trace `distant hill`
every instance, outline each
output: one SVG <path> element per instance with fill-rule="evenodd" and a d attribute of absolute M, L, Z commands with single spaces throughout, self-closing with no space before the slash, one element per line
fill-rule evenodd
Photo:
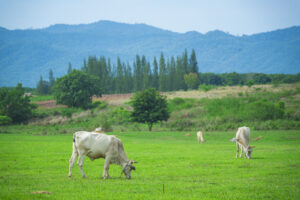
<path fill-rule="evenodd" d="M 300 26 L 247 36 L 234 36 L 224 32 L 216 30 L 203 34 L 193 31 L 182 34 L 161 29 L 143 24 L 131 24 L 119 23 L 108 21 L 100 21 L 92 24 L 69 25 L 59 24 L 42 29 L 8 30 L 0 27 L 0 86 L 15 86 L 17 82 L 21 82 L 26 86 L 35 87 L 41 75 L 44 79 L 48 79 L 49 70 L 52 69 L 56 78 L 67 73 L 68 62 L 72 63 L 73 68 L 81 68 L 83 64 L 83 59 L 91 55 L 98 56 L 104 56 L 111 59 L 114 64 L 118 56 L 124 61 L 132 62 L 136 54 L 145 55 L 152 62 L 154 56 L 159 56 L 162 51 L 166 57 L 181 55 L 186 48 L 190 54 L 192 47 L 196 52 L 200 72 L 212 72 L 219 73 L 236 71 L 240 73 L 251 72 L 274 73 L 300 73 Z"/>

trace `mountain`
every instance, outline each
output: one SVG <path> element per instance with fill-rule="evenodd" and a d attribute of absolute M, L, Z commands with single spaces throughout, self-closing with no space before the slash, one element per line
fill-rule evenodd
<path fill-rule="evenodd" d="M 181 55 L 186 48 L 190 53 L 193 47 L 196 52 L 200 72 L 212 72 L 219 73 L 235 71 L 241 73 L 251 72 L 274 73 L 300 73 L 300 26 L 251 35 L 236 36 L 217 30 L 202 34 L 196 31 L 192 31 L 185 33 L 178 33 L 165 30 L 144 24 L 131 24 L 119 23 L 108 21 L 100 21 L 95 23 L 89 24 L 70 25 L 60 24 L 41 29 L 9 30 L 0 27 L 0 86 L 15 86 L 18 82 L 22 82 L 26 86 L 35 87 L 41 75 L 47 80 L 49 71 L 52 68 L 55 78 L 66 74 L 69 62 L 71 62 L 73 67 L 78 69 L 82 67 L 84 58 L 86 59 L 90 56 L 104 56 L 111 59 L 114 64 L 118 56 L 125 62 L 132 62 L 136 54 L 145 55 L 152 62 L 154 56 L 159 56 L 162 51 L 166 57 Z"/>

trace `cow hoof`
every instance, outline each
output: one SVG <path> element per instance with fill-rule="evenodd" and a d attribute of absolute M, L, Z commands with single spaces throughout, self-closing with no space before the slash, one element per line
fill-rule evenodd
<path fill-rule="evenodd" d="M 72 177 L 72 175 L 69 175 L 70 180 Z"/>
<path fill-rule="evenodd" d="M 83 178 L 85 179 L 86 177 L 84 174 Z"/>

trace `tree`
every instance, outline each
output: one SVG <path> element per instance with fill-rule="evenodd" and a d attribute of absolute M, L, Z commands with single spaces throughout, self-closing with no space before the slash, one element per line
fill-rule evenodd
<path fill-rule="evenodd" d="M 116 84 L 116 92 L 119 93 L 123 93 L 124 83 L 123 78 L 124 80 L 123 66 L 122 66 L 120 58 L 118 56 L 117 61 L 117 69 Z"/>
<path fill-rule="evenodd" d="M 190 68 L 190 72 L 194 73 L 198 73 L 198 68 L 196 56 L 195 51 L 193 48 L 190 59 L 190 63 L 189 63 L 190 65 L 189 70 Z"/>
<path fill-rule="evenodd" d="M 67 73 L 69 74 L 73 71 L 71 63 L 69 61 L 68 68 L 68 72 Z"/>
<path fill-rule="evenodd" d="M 30 103 L 30 100 L 28 96 L 24 96 L 24 91 L 25 91 L 21 84 L 19 83 L 14 89 L 10 90 L 3 88 L 0 89 L 0 115 L 5 116 L 7 116 L 12 119 L 12 121 L 16 123 L 25 122 L 32 117 L 33 113 L 32 112 L 36 107 L 35 105 Z"/>
<path fill-rule="evenodd" d="M 169 113 L 167 109 L 167 103 L 166 96 L 164 96 L 160 95 L 158 91 L 157 92 L 154 88 L 150 88 L 142 92 L 135 93 L 131 100 L 131 104 L 133 108 L 133 110 L 131 114 L 133 121 L 141 123 L 147 123 L 149 128 L 149 131 L 153 130 L 152 129 L 153 124 L 158 122 L 160 121 L 164 121 L 168 120 L 169 116 Z"/>
<path fill-rule="evenodd" d="M 141 60 L 139 55 L 136 55 L 136 61 L 134 63 L 134 90 L 137 91 L 141 91 L 142 89 L 143 84 L 142 80 L 143 82 L 143 77 L 141 76 L 143 76 Z"/>
<path fill-rule="evenodd" d="M 234 85 L 238 85 L 240 82 L 240 75 L 238 73 L 234 72 L 230 73 L 224 74 L 225 75 L 225 79 L 226 85 L 232 86 Z"/>
<path fill-rule="evenodd" d="M 49 74 L 49 86 L 50 88 L 54 85 L 55 79 L 53 75 L 53 73 L 52 69 L 50 69 Z"/>
<path fill-rule="evenodd" d="M 159 87 L 159 81 L 158 83 L 159 79 L 158 70 L 158 66 L 157 62 L 156 57 L 154 57 L 153 66 L 154 70 L 153 68 L 153 74 L 152 85 L 157 91 Z"/>
<path fill-rule="evenodd" d="M 177 57 L 176 62 L 175 83 L 175 90 L 184 89 L 186 89 L 186 86 L 184 82 L 184 76 L 185 72 L 182 64 L 182 59 L 179 57 Z"/>
<path fill-rule="evenodd" d="M 166 75 L 166 68 L 165 61 L 163 53 L 162 52 L 160 57 L 159 64 L 159 90 L 162 91 L 166 91 L 167 78 Z"/>
<path fill-rule="evenodd" d="M 66 105 L 69 107 L 80 107 L 85 108 L 91 103 L 93 94 L 100 97 L 102 93 L 100 85 L 100 79 L 95 76 L 89 75 L 83 72 L 74 69 L 71 73 L 57 79 L 53 87 L 53 92 L 57 103 Z"/>
<path fill-rule="evenodd" d="M 50 89 L 49 82 L 48 82 L 44 80 L 43 80 L 42 76 L 40 76 L 40 80 L 37 85 L 36 89 L 38 94 L 42 94 L 43 95 L 48 94 L 50 93 Z"/>
<path fill-rule="evenodd" d="M 189 89 L 193 89 L 197 87 L 198 81 L 198 77 L 197 73 L 188 73 L 190 74 L 185 74 L 184 77 L 185 84 L 187 85 Z"/>
<path fill-rule="evenodd" d="M 247 86 L 250 87 L 253 85 L 254 85 L 254 81 L 252 80 L 248 80 L 246 83 Z"/>

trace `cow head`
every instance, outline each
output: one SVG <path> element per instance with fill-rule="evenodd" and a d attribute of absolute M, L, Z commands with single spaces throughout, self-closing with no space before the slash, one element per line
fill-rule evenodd
<path fill-rule="evenodd" d="M 251 155 L 252 155 L 253 148 L 255 148 L 255 146 L 249 146 L 246 148 L 245 155 L 246 153 L 246 158 L 251 159 Z"/>
<path fill-rule="evenodd" d="M 133 166 L 133 163 L 137 163 L 137 162 L 133 160 L 129 160 L 131 161 L 127 161 L 129 162 L 127 163 L 126 164 L 123 168 L 122 171 L 128 180 L 129 179 L 131 178 L 131 170 L 136 170 L 135 166 Z"/>

